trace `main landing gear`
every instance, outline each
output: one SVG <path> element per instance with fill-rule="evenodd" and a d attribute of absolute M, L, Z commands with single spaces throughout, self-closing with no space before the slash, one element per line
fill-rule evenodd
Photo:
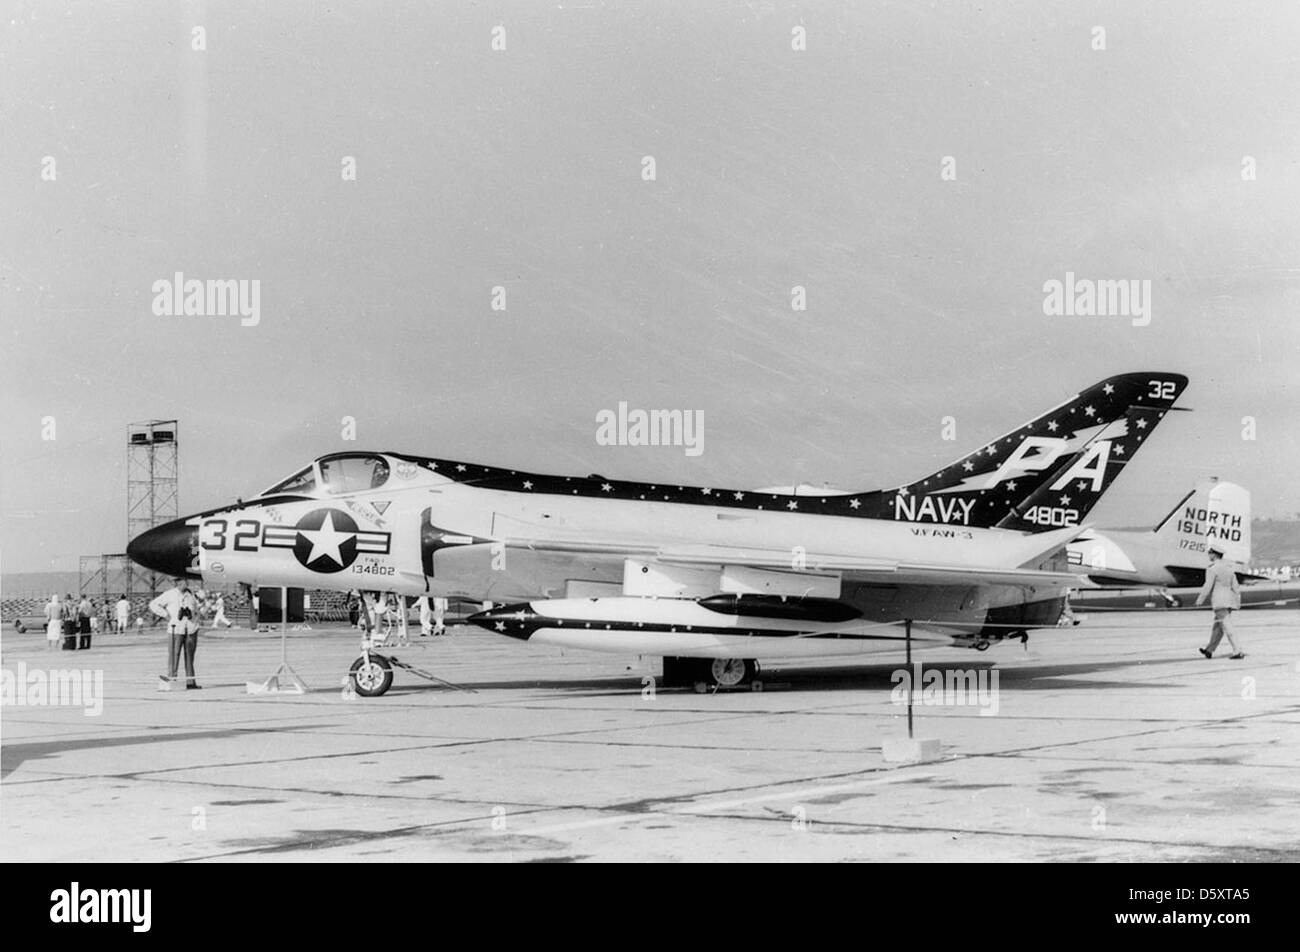
<path fill-rule="evenodd" d="M 750 659 L 722 658 L 718 659 L 665 657 L 663 661 L 664 683 L 665 687 L 691 687 L 697 693 L 715 692 L 719 690 L 746 687 L 753 691 L 762 691 L 763 685 L 759 679 L 760 667 L 757 661 Z"/>

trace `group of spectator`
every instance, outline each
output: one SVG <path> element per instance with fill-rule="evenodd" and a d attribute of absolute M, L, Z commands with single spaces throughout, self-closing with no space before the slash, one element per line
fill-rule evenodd
<path fill-rule="evenodd" d="M 67 592 L 61 597 L 55 592 L 43 608 L 46 623 L 47 647 L 51 648 L 62 640 L 65 651 L 90 647 L 93 636 L 100 633 L 126 633 L 132 626 L 132 604 L 124 593 L 116 600 L 94 598 L 88 595 L 76 597 Z M 225 611 L 225 599 L 222 593 L 208 593 L 200 590 L 194 595 L 196 606 L 196 621 L 216 629 L 222 626 L 229 628 L 238 627 L 227 618 Z M 158 619 L 140 617 L 135 618 L 135 628 L 140 629 L 158 624 Z M 19 621 L 15 623 L 20 632 L 28 630 Z M 76 636 L 71 643 L 66 639 Z"/>
<path fill-rule="evenodd" d="M 89 649 L 92 645 L 93 636 L 103 630 L 125 631 L 129 623 L 130 603 L 123 597 L 113 606 L 106 600 L 102 603 L 86 595 L 76 599 L 68 592 L 61 598 L 55 592 L 43 608 L 46 621 L 47 651 L 60 643 L 63 650 Z"/>

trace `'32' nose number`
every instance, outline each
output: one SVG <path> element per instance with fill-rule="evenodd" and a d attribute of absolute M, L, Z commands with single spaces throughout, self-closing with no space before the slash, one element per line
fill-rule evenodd
<path fill-rule="evenodd" d="M 235 520 L 232 528 L 226 519 L 208 519 L 201 524 L 199 535 L 200 545 L 204 550 L 224 550 L 227 546 L 227 536 L 230 535 L 231 548 L 235 551 L 253 552 L 258 550 L 262 534 L 262 528 L 259 521 L 250 519 Z"/>

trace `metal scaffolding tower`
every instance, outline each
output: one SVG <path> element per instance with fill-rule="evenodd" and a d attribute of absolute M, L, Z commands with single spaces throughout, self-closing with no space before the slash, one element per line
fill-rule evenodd
<path fill-rule="evenodd" d="M 150 528 L 179 518 L 178 475 L 178 426 L 176 420 L 156 420 L 128 425 L 127 462 L 127 541 Z M 143 606 L 167 585 L 166 578 L 133 564 L 124 553 L 80 557 L 79 565 L 79 592 L 111 602 L 124 593 L 132 603 L 132 615 L 144 612 Z"/>
<path fill-rule="evenodd" d="M 128 540 L 155 526 L 175 520 L 179 517 L 178 476 L 178 424 L 176 420 L 156 420 L 128 425 L 127 474 L 127 516 Z M 159 589 L 159 576 L 135 566 L 129 581 L 131 594 L 156 593 Z"/>
<path fill-rule="evenodd" d="M 128 429 L 127 489 L 128 538 L 133 538 L 148 529 L 179 517 L 178 490 L 178 459 L 177 420 L 129 424 Z"/>
<path fill-rule="evenodd" d="M 132 564 L 125 554 L 106 554 L 98 556 L 81 556 L 79 562 L 79 590 L 81 594 L 111 602 L 124 593 L 130 598 L 134 593 L 133 588 L 143 583 L 136 580 L 148 574 Z"/>

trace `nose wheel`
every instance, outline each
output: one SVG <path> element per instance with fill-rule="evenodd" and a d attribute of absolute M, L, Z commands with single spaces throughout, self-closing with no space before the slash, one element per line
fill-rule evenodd
<path fill-rule="evenodd" d="M 393 682 L 393 670 L 389 659 L 379 654 L 370 652 L 355 660 L 351 666 L 349 675 L 353 688 L 358 695 L 364 697 L 377 697 L 387 693 Z"/>

